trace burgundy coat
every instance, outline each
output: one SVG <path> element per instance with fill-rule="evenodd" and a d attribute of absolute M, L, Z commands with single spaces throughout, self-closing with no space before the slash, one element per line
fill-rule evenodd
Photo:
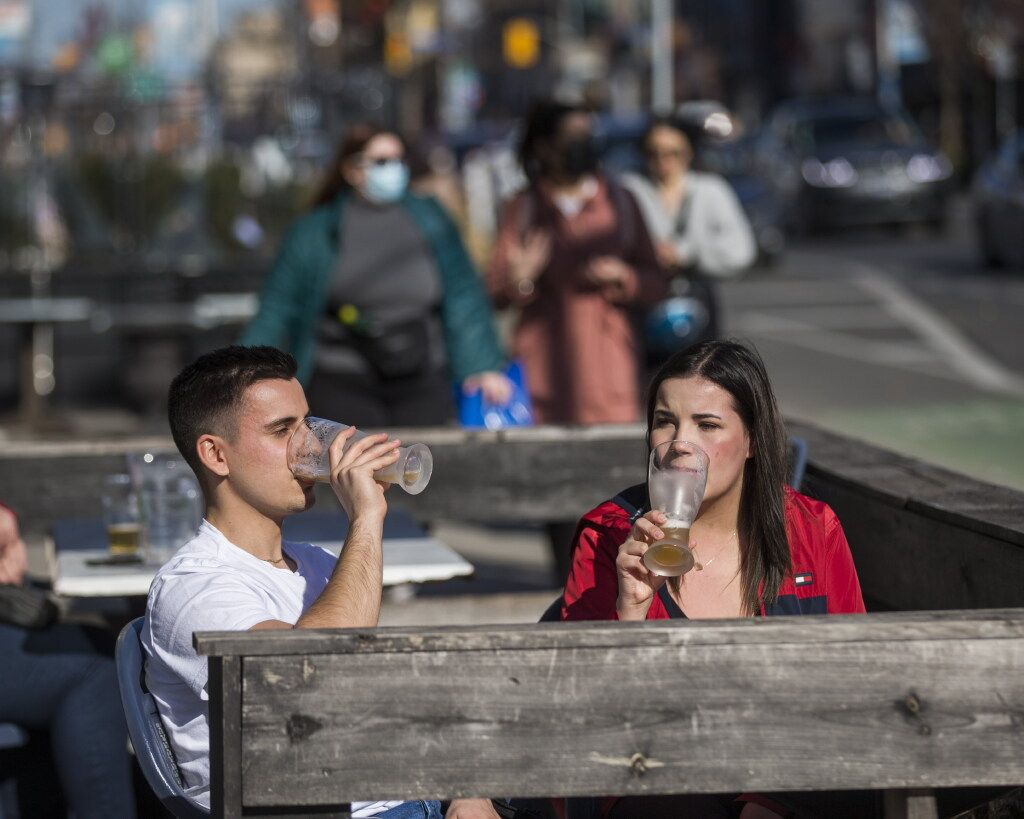
<path fill-rule="evenodd" d="M 512 199 L 504 208 L 488 273 L 489 290 L 497 307 L 518 306 L 520 311 L 512 342 L 514 356 L 523 361 L 538 423 L 629 423 L 640 418 L 639 346 L 634 334 L 630 305 L 656 302 L 666 295 L 669 277 L 659 266 L 653 246 L 636 203 L 625 188 L 612 189 L 607 181 L 599 178 L 597 192 L 574 217 L 566 217 L 557 209 L 544 185 L 535 186 Z M 553 238 L 550 260 L 537 280 L 533 294 L 523 296 L 510 279 L 509 247 L 533 228 L 549 229 Z M 622 287 L 598 287 L 586 280 L 587 264 L 601 256 L 618 256 L 631 267 L 630 276 Z"/>

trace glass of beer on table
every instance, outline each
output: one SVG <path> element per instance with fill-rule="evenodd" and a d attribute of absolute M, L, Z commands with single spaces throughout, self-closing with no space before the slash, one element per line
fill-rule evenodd
<path fill-rule="evenodd" d="M 338 434 L 349 427 L 344 424 L 311 416 L 306 418 L 289 440 L 287 456 L 289 469 L 297 478 L 325 482 L 330 482 L 329 448 Z M 433 464 L 430 450 L 421 442 L 399 447 L 399 457 L 396 463 L 375 473 L 374 478 L 382 483 L 395 484 L 410 494 L 418 494 L 425 489 L 431 477 Z M 358 429 L 345 447 L 369 434 Z"/>
<path fill-rule="evenodd" d="M 689 545 L 689 531 L 702 502 L 707 479 L 708 456 L 701 448 L 690 442 L 677 440 L 662 443 L 652 449 L 649 463 L 648 492 L 652 510 L 660 510 L 668 519 L 658 526 L 666 537 L 651 544 L 642 559 L 647 569 L 657 575 L 667 577 L 680 576 L 694 568 L 695 560 Z"/>
<path fill-rule="evenodd" d="M 110 555 L 133 556 L 138 554 L 142 537 L 142 520 L 140 502 L 132 478 L 127 474 L 113 474 L 107 476 L 103 482 L 101 499 Z"/>

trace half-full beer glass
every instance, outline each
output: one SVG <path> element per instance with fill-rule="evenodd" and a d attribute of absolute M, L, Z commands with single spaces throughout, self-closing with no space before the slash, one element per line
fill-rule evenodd
<path fill-rule="evenodd" d="M 329 448 L 334 440 L 348 425 L 312 416 L 306 418 L 290 439 L 287 456 L 289 469 L 299 478 L 324 482 L 330 482 Z M 377 481 L 398 485 L 408 493 L 415 495 L 423 491 L 429 482 L 432 472 L 432 456 L 425 444 L 416 443 L 400 448 L 398 460 L 390 466 L 378 471 L 373 475 Z M 358 430 L 348 443 L 360 439 L 369 434 Z"/>
<path fill-rule="evenodd" d="M 130 474 L 111 474 L 103 478 L 101 502 L 107 533 L 109 550 L 112 555 L 124 557 L 138 555 L 143 535 L 141 509 L 138 496 Z"/>
<path fill-rule="evenodd" d="M 702 502 L 707 479 L 708 457 L 704 451 L 690 441 L 672 440 L 658 445 L 652 450 L 649 463 L 648 491 L 652 509 L 662 511 L 668 520 L 659 526 L 666 537 L 651 544 L 643 557 L 644 565 L 654 574 L 667 577 L 681 576 L 693 568 L 695 561 L 689 545 L 689 531 Z"/>

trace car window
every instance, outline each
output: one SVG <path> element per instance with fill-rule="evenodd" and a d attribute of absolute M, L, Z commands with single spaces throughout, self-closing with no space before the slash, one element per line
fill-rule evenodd
<path fill-rule="evenodd" d="M 839 143 L 851 143 L 868 146 L 884 144 L 911 145 L 921 141 L 916 128 L 906 116 L 879 112 L 852 112 L 806 119 L 800 122 L 798 139 L 802 147 L 810 148 Z"/>

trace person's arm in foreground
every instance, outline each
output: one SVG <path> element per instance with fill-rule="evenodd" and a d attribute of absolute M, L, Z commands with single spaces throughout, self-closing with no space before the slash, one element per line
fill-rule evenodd
<path fill-rule="evenodd" d="M 21 537 L 16 516 L 11 510 L 0 504 L 0 585 L 21 585 L 28 568 L 27 551 L 25 545 Z"/>
<path fill-rule="evenodd" d="M 29 554 L 22 539 L 22 535 L 17 527 L 17 516 L 0 503 L 0 586 L 20 586 L 25 578 L 25 574 L 29 569 Z"/>

